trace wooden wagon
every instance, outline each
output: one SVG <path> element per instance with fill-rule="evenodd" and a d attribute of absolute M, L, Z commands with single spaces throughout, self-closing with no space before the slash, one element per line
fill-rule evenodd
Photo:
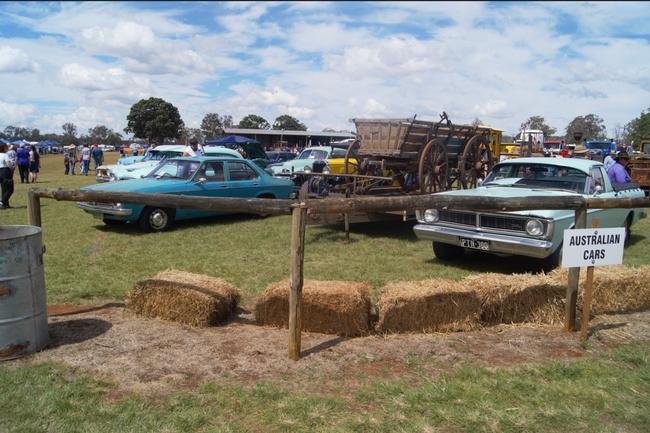
<path fill-rule="evenodd" d="M 415 117 L 408 119 L 352 119 L 357 128 L 357 140 L 351 144 L 347 151 L 345 165 L 346 173 L 354 173 L 368 177 L 352 179 L 352 194 L 413 193 L 430 193 L 457 188 L 475 188 L 478 180 L 484 178 L 498 158 L 501 131 L 482 126 L 454 125 L 444 112 L 439 122 L 434 122 L 419 120 Z"/>

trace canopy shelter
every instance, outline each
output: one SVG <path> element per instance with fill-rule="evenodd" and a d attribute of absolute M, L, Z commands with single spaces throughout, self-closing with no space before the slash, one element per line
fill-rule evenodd
<path fill-rule="evenodd" d="M 265 160 L 266 156 L 260 142 L 254 139 L 237 135 L 230 135 L 219 138 L 205 141 L 205 146 L 222 146 L 233 149 L 240 146 L 246 153 L 247 158 L 252 159 L 261 158 Z"/>
<path fill-rule="evenodd" d="M 0 137 L 0 142 L 6 144 L 13 144 L 10 141 Z"/>

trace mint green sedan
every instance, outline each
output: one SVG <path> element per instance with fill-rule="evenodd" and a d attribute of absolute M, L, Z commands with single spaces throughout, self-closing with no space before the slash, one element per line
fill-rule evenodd
<path fill-rule="evenodd" d="M 574 210 L 539 210 L 508 212 L 479 212 L 438 209 L 429 209 L 417 213 L 418 224 L 413 228 L 418 238 L 432 241 L 434 254 L 439 260 L 450 260 L 462 257 L 465 250 L 480 250 L 488 253 L 526 256 L 538 260 L 541 268 L 547 271 L 556 267 L 561 263 L 563 231 L 574 227 Z M 511 198 L 552 196 L 569 197 L 579 194 L 585 197 L 613 198 L 644 197 L 644 193 L 636 184 L 612 185 L 602 163 L 590 160 L 563 158 L 538 158 L 509 159 L 496 165 L 477 189 L 442 192 L 438 194 L 489 197 Z M 626 245 L 629 240 L 631 226 L 646 215 L 644 209 L 589 209 L 587 215 L 587 227 L 591 227 L 592 218 L 598 218 L 599 227 L 625 227 L 627 232 Z"/>

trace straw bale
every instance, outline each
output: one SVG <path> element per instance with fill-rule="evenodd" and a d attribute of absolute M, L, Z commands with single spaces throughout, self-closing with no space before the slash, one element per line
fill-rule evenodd
<path fill-rule="evenodd" d="M 152 278 L 137 282 L 131 292 L 127 294 L 127 304 L 136 314 L 145 317 L 158 318 L 200 327 L 210 326 L 225 321 L 236 308 L 240 298 L 237 289 L 222 279 L 175 270 L 167 270 L 159 273 Z"/>
<path fill-rule="evenodd" d="M 481 300 L 481 321 L 487 325 L 506 323 L 559 324 L 563 322 L 566 288 L 549 276 L 544 274 L 514 274 L 508 275 L 492 273 L 485 273 L 466 277 L 461 283 L 468 288 L 476 291 Z"/>
<path fill-rule="evenodd" d="M 369 332 L 371 303 L 369 294 L 370 290 L 368 284 L 354 282 L 303 280 L 302 299 L 301 330 L 346 336 L 364 335 Z M 289 281 L 285 280 L 280 282 L 269 285 L 262 296 L 258 300 L 255 306 L 255 317 L 258 324 L 282 327 L 288 327 L 289 313 Z"/>
<path fill-rule="evenodd" d="M 630 267 L 622 265 L 594 267 L 593 293 L 591 310 L 592 314 L 615 314 L 641 311 L 650 309 L 650 265 L 645 265 L 638 267 Z M 558 269 L 549 274 L 557 283 L 567 286 L 568 270 L 564 269 Z M 581 308 L 586 273 L 584 268 L 580 275 L 578 302 L 579 308 Z"/>
<path fill-rule="evenodd" d="M 465 287 L 456 281 L 440 279 L 433 279 L 421 281 L 410 281 L 390 283 L 383 288 L 377 306 L 379 318 L 376 328 L 379 333 L 467 331 L 480 327 L 480 300 L 474 291 Z"/>

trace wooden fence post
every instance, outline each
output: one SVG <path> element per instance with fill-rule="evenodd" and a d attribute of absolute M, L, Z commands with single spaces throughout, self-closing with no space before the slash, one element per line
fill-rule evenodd
<path fill-rule="evenodd" d="M 592 302 L 593 286 L 594 266 L 587 267 L 585 285 L 583 293 L 583 316 L 581 324 L 581 329 L 580 336 L 581 340 L 586 340 L 588 336 L 589 323 L 591 302 Z M 598 221 L 596 218 L 592 218 L 592 228 L 598 228 Z"/>
<path fill-rule="evenodd" d="M 27 195 L 28 224 L 40 227 L 42 226 L 41 220 L 41 216 L 40 197 L 36 195 L 33 189 L 29 189 Z"/>
<path fill-rule="evenodd" d="M 290 286 L 289 309 L 289 333 L 288 352 L 289 358 L 295 361 L 300 360 L 301 344 L 301 323 L 302 295 L 304 268 L 305 233 L 306 223 L 307 209 L 302 207 L 297 207 L 292 210 L 291 242 L 290 249 Z M 307 184 L 305 183 L 301 189 L 298 196 L 301 202 L 307 197 Z"/>
<path fill-rule="evenodd" d="M 572 332 L 576 330 L 576 316 L 577 298 L 579 281 L 580 267 L 576 267 L 574 268 L 569 268 L 568 281 L 566 296 L 565 325 L 565 331 Z M 587 207 L 580 207 L 575 210 L 575 229 L 581 229 L 586 228 Z"/>

